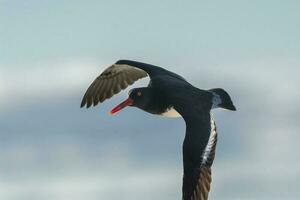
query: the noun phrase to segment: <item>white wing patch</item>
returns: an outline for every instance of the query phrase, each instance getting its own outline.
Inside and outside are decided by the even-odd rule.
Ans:
[[[215,123],[213,119],[213,117],[211,117],[211,131],[210,136],[208,142],[208,143],[202,156],[203,157],[202,162],[203,166],[204,165],[208,164],[209,158],[210,160],[211,156],[215,156],[211,154],[214,154],[216,143],[217,137],[217,133]]]
[[[181,115],[173,108],[175,107],[172,107],[168,108],[164,113],[160,114],[165,117],[174,118],[181,117]]]

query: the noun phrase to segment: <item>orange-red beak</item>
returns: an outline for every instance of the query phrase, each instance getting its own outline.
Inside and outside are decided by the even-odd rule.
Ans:
[[[119,111],[125,107],[133,104],[133,100],[130,98],[127,99],[118,105],[113,108],[113,109],[107,114],[112,115]]]

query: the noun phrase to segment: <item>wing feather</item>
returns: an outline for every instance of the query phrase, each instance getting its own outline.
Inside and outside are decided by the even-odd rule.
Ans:
[[[96,106],[99,102],[101,103],[107,99],[111,98],[114,95],[118,93],[123,89],[127,88],[128,86],[132,84],[139,79],[146,77],[147,73],[143,70],[129,65],[123,64],[114,64],[103,71],[92,83],[87,90],[83,98],[81,103],[81,107],[85,106],[88,108],[92,105]]]
[[[217,142],[217,132],[215,123],[212,118],[211,118],[209,139],[208,137],[207,143],[202,153],[201,157],[198,162],[192,162],[186,166],[189,166],[185,170],[183,188],[183,200],[207,200],[210,189],[211,181],[212,181],[211,174],[211,168],[215,155],[216,146]],[[188,151],[186,151],[186,154],[191,153]],[[194,157],[197,154],[193,154]],[[188,155],[183,155],[187,157]]]

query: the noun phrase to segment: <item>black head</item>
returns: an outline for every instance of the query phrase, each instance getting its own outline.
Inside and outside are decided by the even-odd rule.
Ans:
[[[143,109],[149,104],[152,99],[152,90],[150,88],[144,87],[142,88],[135,88],[129,91],[129,98],[133,100],[133,103],[130,105],[133,106]]]
[[[127,106],[132,106],[137,107],[144,110],[152,100],[152,91],[151,89],[147,87],[142,87],[144,88],[135,88],[129,91],[129,95],[128,99],[127,99],[115,107],[110,111],[110,114],[113,114],[117,112]]]
[[[234,106],[230,96],[229,95],[224,89],[218,88],[214,88],[216,89],[210,89],[209,91],[213,94],[212,103],[212,108],[222,108],[234,111],[236,110],[235,106]]]

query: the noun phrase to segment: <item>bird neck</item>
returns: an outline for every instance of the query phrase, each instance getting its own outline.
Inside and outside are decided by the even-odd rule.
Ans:
[[[147,112],[154,114],[161,115],[166,112],[166,111],[171,109],[172,105],[171,105],[166,97],[163,92],[159,92],[161,91],[155,89],[151,89],[151,92],[145,105],[141,109]]]

